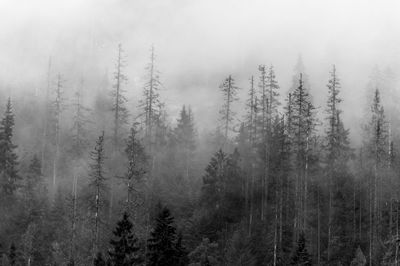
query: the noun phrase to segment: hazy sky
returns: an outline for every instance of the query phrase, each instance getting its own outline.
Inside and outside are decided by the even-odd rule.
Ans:
[[[126,53],[128,66],[126,70],[129,80],[127,87],[130,98],[134,103],[141,95],[142,79],[150,45],[155,44],[158,63],[164,88],[162,94],[173,117],[181,104],[192,104],[199,124],[210,126],[214,124],[219,102],[217,97],[219,84],[229,74],[234,75],[244,94],[248,87],[248,79],[252,74],[257,75],[257,65],[262,64],[273,64],[284,96],[290,84],[294,66],[299,54],[301,54],[311,81],[311,90],[318,105],[324,104],[326,94],[326,85],[330,66],[335,63],[342,81],[344,104],[347,122],[358,117],[361,111],[359,93],[364,90],[371,68],[377,64],[383,69],[389,66],[397,74],[400,69],[400,1],[326,1],[322,0],[306,1],[273,1],[199,0],[195,1],[151,0],[0,0],[0,79],[1,89],[9,93],[18,89],[38,89],[45,84],[46,66],[50,55],[53,59],[54,71],[66,73],[67,86],[73,87],[81,75],[88,75],[92,72],[107,73],[111,76],[118,43],[122,43]]]

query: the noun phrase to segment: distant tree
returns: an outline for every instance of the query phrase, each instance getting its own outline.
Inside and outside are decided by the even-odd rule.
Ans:
[[[130,133],[126,142],[126,146],[125,151],[128,161],[128,168],[126,173],[123,177],[125,183],[127,188],[126,202],[127,206],[128,214],[130,213],[130,209],[132,204],[132,192],[138,192],[138,188],[134,186],[139,184],[143,178],[146,171],[147,158],[144,147],[139,139],[137,130],[136,129],[136,123],[130,128]]]
[[[327,115],[328,126],[326,129],[325,143],[326,155],[326,172],[328,176],[328,191],[329,195],[328,212],[328,236],[327,259],[330,260],[332,255],[336,257],[335,259],[343,258],[346,247],[350,245],[347,238],[353,233],[346,230],[347,224],[353,222],[344,216],[342,207],[346,207],[351,213],[352,211],[348,207],[352,199],[347,196],[345,190],[349,187],[343,187],[351,183],[345,181],[350,179],[348,168],[348,163],[351,153],[348,137],[349,132],[344,127],[341,118],[341,110],[339,105],[342,101],[339,95],[340,91],[340,81],[337,75],[335,65],[333,65],[330,78],[328,82],[328,98],[326,111]],[[332,247],[332,241],[335,237],[335,247]],[[352,196],[350,191],[350,196]]]
[[[75,97],[73,105],[74,109],[73,121],[72,134],[72,146],[71,148],[75,158],[76,157],[80,158],[88,145],[88,130],[87,125],[90,121],[88,116],[90,111],[90,109],[84,106],[82,100],[83,80],[81,80],[80,84],[77,89],[75,93]]]
[[[186,106],[183,106],[180,112],[180,115],[177,121],[177,125],[173,131],[173,135],[175,143],[177,149],[176,154],[177,159],[176,163],[180,166],[181,173],[180,174],[188,179],[190,174],[191,162],[196,146],[196,133],[194,125],[193,116],[190,106],[187,110]]]
[[[161,103],[160,100],[159,90],[162,85],[160,81],[159,74],[156,65],[155,60],[156,58],[154,46],[151,46],[150,53],[150,62],[146,66],[145,70],[146,70],[145,82],[143,90],[143,98],[140,102],[140,117],[142,117],[145,136],[145,143],[151,152],[152,151],[151,147],[154,143],[155,131],[156,121],[160,114],[159,109]]]
[[[114,103],[112,109],[114,114],[113,139],[113,145],[115,150],[117,150],[119,146],[119,141],[120,137],[121,129],[127,122],[128,115],[128,111],[125,105],[127,100],[124,95],[125,90],[123,88],[123,84],[127,82],[127,78],[123,71],[126,63],[124,58],[122,46],[120,43],[118,46],[118,53],[115,72],[114,73],[114,80],[115,82],[113,86],[112,96],[114,99]]]
[[[92,162],[90,166],[90,172],[89,187],[91,190],[91,195],[89,205],[90,205],[90,209],[93,213],[93,218],[94,222],[93,229],[93,238],[92,242],[93,254],[93,259],[99,251],[100,229],[100,225],[102,221],[101,216],[102,211],[106,203],[106,195],[108,188],[107,183],[106,185],[107,180],[104,174],[104,161],[105,157],[104,152],[104,131],[99,137],[97,141],[94,149],[91,153]]]
[[[292,256],[290,265],[299,265],[310,266],[312,265],[311,258],[306,248],[306,241],[303,233],[300,233],[299,238],[297,242],[297,246],[295,251],[293,255]]]
[[[116,228],[113,232],[115,238],[110,241],[111,246],[112,244],[112,249],[109,253],[111,265],[121,266],[140,265],[143,260],[138,253],[140,249],[137,242],[138,240],[132,231],[133,226],[129,219],[129,216],[127,212],[124,212],[122,220],[119,221]]]
[[[382,220],[382,207],[383,197],[381,188],[383,183],[383,171],[387,169],[388,155],[388,149],[389,145],[388,140],[388,125],[386,120],[384,108],[381,102],[380,91],[376,88],[370,111],[369,120],[364,127],[364,132],[363,146],[368,164],[368,173],[367,177],[369,204],[369,246],[370,244],[368,260],[370,264],[379,259],[379,242],[382,238],[382,227],[384,223]]]
[[[9,98],[7,102],[6,109],[4,116],[0,124],[0,159],[1,179],[2,179],[1,183],[4,194],[8,195],[12,195],[18,187],[20,178],[17,171],[18,159],[17,155],[15,151],[17,147],[12,140],[13,136],[14,124],[14,115],[12,111],[11,99]]]
[[[55,191],[57,185],[58,171],[58,162],[60,154],[60,150],[61,122],[61,115],[64,109],[63,106],[64,101],[63,94],[63,84],[62,78],[60,74],[58,74],[57,79],[57,84],[54,92],[56,97],[52,103],[52,108],[53,116],[52,114],[54,135],[55,151],[53,159],[53,167],[52,171],[53,177],[53,191]]]
[[[309,175],[310,163],[311,147],[312,140],[315,135],[316,118],[315,117],[314,109],[308,89],[304,86],[302,74],[300,74],[297,88],[293,91],[292,98],[292,103],[291,126],[293,130],[292,141],[294,157],[294,168],[296,179],[296,185],[297,183],[295,194],[297,197],[295,200],[296,234],[305,229],[306,221],[307,197],[308,197],[306,189],[310,181]]]
[[[231,75],[229,75],[223,82],[219,87],[221,90],[223,94],[224,100],[224,102],[220,111],[220,116],[221,114],[220,120],[222,124],[222,126],[224,130],[225,144],[228,140],[228,132],[232,130],[232,124],[234,121],[235,116],[235,112],[233,110],[233,106],[232,106],[234,102],[238,101],[237,94],[239,88],[235,85],[235,81]]]

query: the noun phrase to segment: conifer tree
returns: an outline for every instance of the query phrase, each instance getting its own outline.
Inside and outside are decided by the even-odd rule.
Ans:
[[[328,262],[332,253],[332,237],[334,237],[333,219],[340,221],[341,220],[334,216],[334,205],[344,206],[345,202],[334,202],[334,190],[339,190],[342,194],[346,188],[342,186],[349,184],[343,181],[343,178],[350,178],[349,176],[347,163],[350,157],[350,151],[348,136],[348,130],[345,130],[341,119],[341,111],[339,105],[342,100],[339,95],[340,91],[340,81],[337,75],[335,65],[333,65],[330,78],[327,86],[328,88],[328,98],[326,111],[327,115],[328,126],[326,130],[326,149],[327,153],[326,158],[326,171],[328,175],[328,194],[329,200],[328,209],[328,235],[327,256]],[[337,228],[334,230],[339,231],[344,230],[344,228]],[[338,197],[337,200],[344,200],[343,197]],[[344,241],[342,239],[338,241]]]
[[[306,225],[306,213],[308,192],[307,191],[309,179],[308,174],[310,150],[310,145],[311,139],[315,131],[315,123],[314,107],[307,89],[304,86],[302,76],[300,73],[299,83],[298,87],[293,92],[292,97],[292,107],[291,124],[293,128],[293,151],[295,154],[295,162],[294,166],[296,179],[295,182],[295,200],[296,206],[295,210],[296,216],[295,226],[297,230],[304,230]]]
[[[146,144],[151,152],[151,146],[153,141],[154,135],[155,125],[159,112],[158,108],[161,104],[160,99],[159,90],[162,85],[159,77],[159,73],[156,67],[155,60],[156,58],[154,46],[151,46],[150,53],[150,61],[147,65],[145,69],[146,71],[145,82],[143,90],[143,98],[140,102],[140,115],[142,118],[144,126]]]
[[[122,86],[127,82],[127,78],[123,71],[126,66],[126,64],[123,53],[124,53],[121,43],[118,46],[118,53],[117,60],[114,73],[113,72],[114,78],[114,83],[112,92],[112,96],[114,100],[112,111],[114,114],[113,122],[114,120],[113,131],[113,141],[114,151],[118,150],[120,137],[121,129],[127,122],[128,115],[128,111],[125,105],[127,100],[124,95],[125,91]]]
[[[116,228],[113,232],[115,238],[110,241],[111,246],[112,244],[112,249],[109,253],[111,265],[122,266],[141,265],[142,259],[138,253],[140,249],[137,242],[138,240],[132,231],[133,227],[132,223],[130,222],[128,213],[124,211],[122,220],[119,221]]]
[[[104,175],[104,161],[105,157],[104,152],[104,131],[96,141],[96,145],[94,149],[91,153],[92,162],[90,166],[90,172],[89,187],[91,191],[91,196],[89,204],[90,209],[93,213],[93,234],[92,245],[93,253],[93,260],[99,251],[100,231],[100,227],[103,220],[101,216],[103,209],[106,204],[106,194],[108,190],[107,181],[106,177]]]
[[[154,228],[148,241],[148,265],[153,266],[159,266],[163,265],[168,266],[178,265],[182,258],[180,252],[177,251],[177,246],[178,240],[174,223],[174,219],[167,207],[162,207],[156,218]]]
[[[43,119],[44,119],[43,124],[43,134],[42,139],[41,158],[42,166],[43,168],[43,163],[45,159],[48,138],[49,132],[49,127],[50,111],[51,109],[49,97],[50,91],[51,61],[51,56],[49,59],[47,73],[47,82],[45,92],[44,114]]]
[[[233,110],[233,106],[232,106],[234,102],[238,101],[237,94],[237,93],[239,89],[235,84],[235,80],[233,79],[231,75],[229,75],[223,82],[220,86],[219,88],[220,88],[223,94],[224,103],[220,111],[220,116],[221,114],[220,120],[222,124],[222,127],[224,131],[225,143],[225,145],[228,139],[228,132],[232,130],[233,129],[232,124],[234,122],[235,116],[236,113]]]
[[[52,104],[53,118],[54,126],[53,124],[54,129],[54,133],[55,151],[53,161],[53,193],[56,188],[57,184],[58,172],[58,162],[60,154],[60,143],[61,119],[61,115],[63,111],[63,104],[64,100],[63,95],[63,91],[62,78],[60,74],[58,74],[57,79],[57,84],[54,92],[55,94],[55,98]]]
[[[128,168],[126,173],[124,176],[124,180],[126,184],[127,190],[126,201],[128,213],[129,214],[131,210],[132,198],[132,194],[134,191],[138,191],[138,188],[134,186],[139,184],[142,180],[146,170],[147,156],[146,158],[145,150],[138,137],[135,123],[130,130],[130,134],[127,141],[125,151],[128,161]]]
[[[194,126],[193,116],[190,106],[187,111],[185,105],[180,112],[180,116],[177,121],[177,125],[173,132],[174,134],[174,139],[177,150],[177,163],[180,164],[181,172],[182,176],[185,176],[187,180],[189,177],[191,162],[196,145],[196,141],[195,138],[196,134]]]
[[[73,105],[74,111],[72,133],[73,131],[72,139],[73,143],[72,144],[72,151],[75,156],[79,158],[81,157],[85,149],[88,145],[88,130],[87,125],[90,121],[88,115],[91,110],[83,105],[82,99],[83,81],[82,79],[75,93],[75,97]]]
[[[12,195],[18,187],[20,185],[18,184],[20,177],[17,172],[18,160],[15,150],[17,147],[12,140],[13,136],[14,124],[14,115],[12,111],[11,99],[9,98],[7,102],[6,109],[4,116],[0,124],[0,164],[2,184],[2,189],[5,195]]]
[[[374,259],[377,259],[377,255],[378,242],[381,236],[381,227],[382,223],[381,219],[382,179],[382,171],[386,166],[388,161],[387,158],[388,136],[387,125],[384,109],[381,103],[380,93],[378,89],[376,89],[371,107],[370,122],[364,127],[365,131],[364,145],[366,149],[370,167],[369,169],[372,174],[369,177],[369,216],[369,242],[370,246],[369,251],[369,263],[371,264]]]

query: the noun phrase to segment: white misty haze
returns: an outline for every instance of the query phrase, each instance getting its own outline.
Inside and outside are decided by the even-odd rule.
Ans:
[[[220,104],[219,84],[230,74],[234,76],[244,95],[248,88],[248,79],[252,74],[257,75],[257,66],[261,64],[274,65],[283,96],[290,86],[297,57],[301,54],[311,82],[311,90],[316,106],[324,106],[326,98],[326,85],[331,65],[336,64],[342,83],[342,93],[345,124],[352,127],[352,137],[357,129],[363,108],[365,87],[374,64],[383,69],[390,67],[396,75],[400,70],[400,1],[241,1],[222,1],[204,0],[200,1],[144,0],[85,0],[36,0],[0,0],[0,88],[6,95],[28,90],[43,89],[45,85],[46,69],[49,56],[53,58],[54,71],[63,73],[67,82],[66,87],[73,87],[82,75],[92,75],[100,77],[107,72],[111,78],[118,43],[122,43],[126,52],[129,99],[135,106],[142,90],[142,79],[150,45],[154,43],[158,57],[157,63],[164,86],[162,96],[172,117],[176,116],[182,104],[192,105],[199,129],[214,127]],[[242,109],[243,101],[235,107]]]

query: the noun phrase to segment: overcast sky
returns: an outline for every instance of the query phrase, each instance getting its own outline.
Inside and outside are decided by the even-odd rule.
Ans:
[[[113,68],[117,44],[121,42],[126,52],[129,97],[134,103],[141,95],[142,79],[150,45],[154,44],[157,54],[157,62],[164,88],[162,93],[172,116],[176,116],[177,110],[181,104],[191,104],[201,125],[212,126],[215,122],[214,117],[220,104],[218,86],[227,75],[232,74],[244,91],[248,88],[248,79],[252,74],[257,75],[257,65],[262,64],[273,64],[284,96],[290,84],[294,66],[300,53],[311,81],[311,90],[318,105],[324,104],[326,94],[326,84],[331,64],[336,64],[341,80],[347,123],[358,118],[361,108],[359,95],[364,89],[373,66],[377,65],[382,68],[391,67],[396,74],[400,69],[400,1],[333,1],[313,0],[273,1],[199,0],[195,1],[165,0],[0,0],[0,83],[8,93],[23,89],[36,89],[44,85],[47,61],[52,55],[55,71],[64,72],[71,85],[82,75],[88,75],[92,72],[111,73]]]

